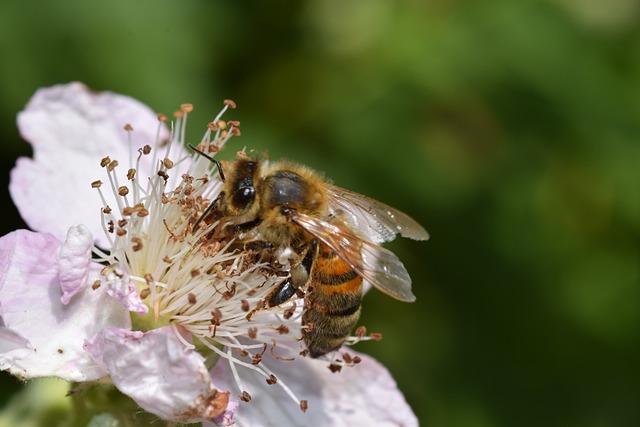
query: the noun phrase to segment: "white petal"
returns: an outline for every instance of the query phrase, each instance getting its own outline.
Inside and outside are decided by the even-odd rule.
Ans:
[[[308,401],[308,410],[304,413],[278,384],[268,385],[263,377],[238,367],[244,387],[253,398],[249,403],[241,403],[235,418],[239,426],[296,426],[305,425],[334,427],[373,426],[418,426],[418,421],[387,369],[371,357],[349,350],[350,355],[361,357],[361,362],[353,367],[343,367],[339,373],[332,373],[325,362],[310,358],[298,357],[293,361],[279,361],[265,355],[261,363],[265,363],[274,373],[278,380],[285,383],[300,399]],[[227,361],[222,359],[212,370],[212,376],[217,383],[232,390],[238,390]]]
[[[114,383],[119,390],[133,398],[142,408],[164,419],[182,422],[198,422],[233,415],[227,412],[228,392],[218,392],[213,386],[202,356],[198,353],[188,349],[178,340],[172,328],[166,327],[144,333],[112,328],[104,330],[101,334],[102,344],[93,340],[92,347],[98,352],[95,356],[102,359],[109,372]]]
[[[67,238],[58,250],[57,257],[59,268],[59,277],[61,289],[63,293],[62,300],[62,304],[68,304],[73,296],[85,289],[87,282],[87,275],[91,261],[91,253],[93,245],[93,236],[89,229],[82,225],[69,228]]]
[[[61,244],[53,235],[20,230],[0,238],[0,305],[3,331],[0,335],[0,368],[22,378],[54,376],[73,381],[84,381],[98,379],[106,374],[82,348],[85,338],[91,337],[106,326],[130,327],[130,318],[128,313],[118,302],[107,296],[103,289],[86,289],[75,297],[71,303],[65,306],[61,302],[62,292],[60,288],[58,264],[56,258],[56,253]],[[88,270],[89,281],[97,277],[102,266],[93,263]]]
[[[51,232],[60,240],[64,239],[67,229],[74,224],[86,224],[102,247],[107,245],[101,226],[100,210],[102,203],[96,190],[91,188],[91,182],[100,179],[104,181],[106,177],[99,164],[101,159],[106,156],[119,161],[124,172],[135,163],[138,148],[148,144],[154,146],[157,138],[158,122],[156,114],[143,104],[129,97],[107,92],[93,93],[80,83],[72,83],[38,90],[18,118],[18,123],[22,137],[33,145],[34,159],[20,158],[11,174],[10,192],[13,200],[27,224],[34,230]],[[132,124],[131,144],[124,128],[126,124]],[[146,169],[138,174],[147,176],[155,165],[148,164]],[[168,132],[163,126],[160,138],[168,139]]]

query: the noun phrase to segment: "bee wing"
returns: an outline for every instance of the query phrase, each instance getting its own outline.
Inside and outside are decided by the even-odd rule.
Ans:
[[[329,185],[329,195],[332,214],[343,218],[348,225],[362,233],[372,241],[376,243],[386,242],[395,239],[397,234],[415,240],[427,240],[429,236],[428,232],[412,218],[400,211],[374,199],[340,187]]]
[[[302,214],[296,214],[293,218],[294,222],[316,237],[336,253],[365,280],[378,289],[396,299],[407,302],[412,302],[416,299],[411,290],[411,279],[399,258],[392,252],[382,247],[364,240],[346,228],[329,223],[318,218]]]

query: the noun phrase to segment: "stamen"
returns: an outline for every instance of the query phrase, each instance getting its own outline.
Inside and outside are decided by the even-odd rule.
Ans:
[[[195,349],[195,347],[192,343],[188,342],[180,332],[178,329],[178,326],[174,323],[172,323],[171,326],[172,329],[177,338],[182,342],[185,347],[186,348],[191,350]]]
[[[124,129],[127,133],[127,137],[129,149],[129,162],[130,166],[132,164],[133,146],[131,134],[132,134],[133,129],[132,125],[128,124],[124,125]]]

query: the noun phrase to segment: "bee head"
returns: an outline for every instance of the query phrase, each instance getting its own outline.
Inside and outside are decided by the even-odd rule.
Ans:
[[[258,162],[250,160],[243,159],[234,161],[229,168],[224,170],[229,174],[223,190],[225,194],[224,196],[226,209],[228,210],[227,214],[236,215],[242,215],[248,213],[255,206],[256,198],[255,178],[258,172],[259,166]]]

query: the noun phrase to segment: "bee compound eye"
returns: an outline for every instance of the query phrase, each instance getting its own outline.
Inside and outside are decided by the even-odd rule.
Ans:
[[[245,208],[249,206],[253,202],[255,198],[255,189],[252,187],[245,187],[239,189],[234,193],[232,201],[234,207],[239,208]]]

